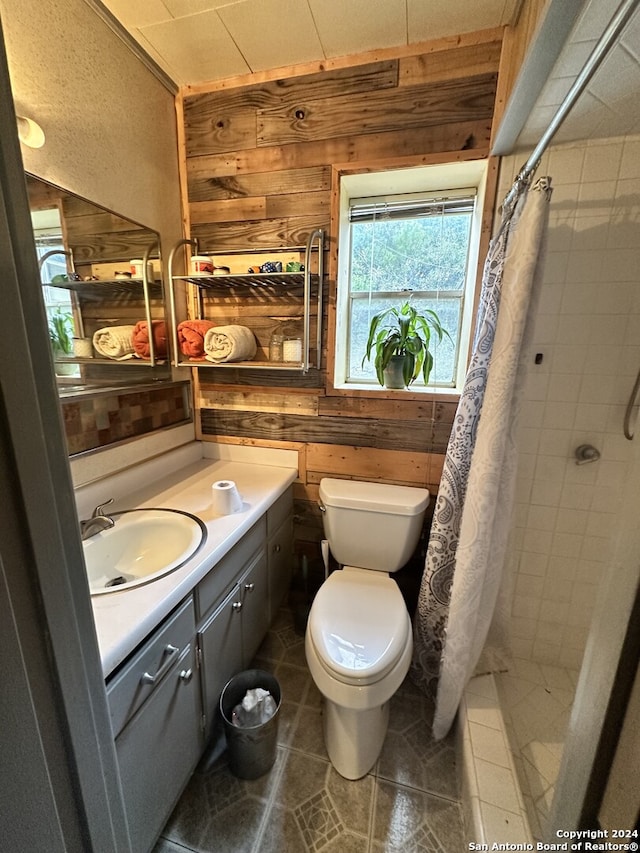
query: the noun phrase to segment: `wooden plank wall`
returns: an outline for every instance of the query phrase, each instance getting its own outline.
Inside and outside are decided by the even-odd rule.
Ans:
[[[334,302],[335,235],[330,217],[332,168],[338,164],[365,169],[429,164],[450,153],[451,161],[487,157],[492,124],[502,31],[493,31],[428,45],[415,54],[385,55],[286,78],[232,81],[201,92],[183,91],[177,111],[184,116],[184,183],[187,193],[185,217],[203,252],[223,255],[244,250],[268,250],[304,244],[310,231],[321,226],[328,233],[325,303]],[[317,503],[319,480],[325,475],[425,486],[436,492],[455,409],[455,400],[426,399],[405,391],[385,396],[331,396],[325,372],[328,311],[324,310],[322,368],[303,376],[262,370],[194,369],[196,411],[200,437],[205,440],[293,448],[298,451],[300,476],[295,486],[298,550],[305,551],[322,536]],[[253,326],[263,348],[271,330],[267,321],[272,313],[296,313],[290,306],[260,305],[230,297],[220,302],[205,300],[205,315],[219,322],[239,321]]]
[[[32,176],[27,174],[27,187],[31,210],[39,210],[57,207],[60,211],[65,242],[72,251],[77,265],[101,262],[124,262],[124,269],[128,269],[128,260],[142,256],[146,248],[158,239],[158,235],[151,230]],[[151,253],[157,254],[157,248]]]

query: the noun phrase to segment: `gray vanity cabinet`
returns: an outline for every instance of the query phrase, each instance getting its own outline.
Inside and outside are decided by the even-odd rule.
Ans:
[[[125,806],[133,850],[142,853],[151,849],[198,761],[202,751],[202,734],[200,726],[201,705],[200,688],[196,672],[195,641],[195,620],[193,600],[190,596],[167,621],[162,625],[107,687],[114,726],[115,742]]]
[[[270,625],[275,618],[278,609],[283,603],[289,590],[291,580],[293,557],[293,501],[292,490],[290,487],[274,504],[267,513],[267,528],[268,580],[269,584],[268,597],[270,611],[269,616]]]
[[[290,488],[210,570],[178,608],[160,625],[107,682],[110,713],[133,851],[143,853],[150,851],[211,737],[216,719],[220,693],[229,678],[250,665],[287,590],[290,578],[291,556],[292,499]]]

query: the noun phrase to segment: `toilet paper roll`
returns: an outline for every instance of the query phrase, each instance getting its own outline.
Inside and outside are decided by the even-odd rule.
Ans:
[[[242,507],[242,499],[235,483],[230,480],[221,480],[212,484],[212,505],[214,512],[218,515],[226,515],[241,511]]]

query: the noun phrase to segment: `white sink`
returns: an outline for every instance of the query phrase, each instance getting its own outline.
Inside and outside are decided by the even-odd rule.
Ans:
[[[83,542],[85,560],[91,596],[121,591],[153,581],[184,565],[206,541],[207,531],[203,522],[195,516],[181,511],[168,509],[141,509],[129,511],[109,513],[116,523],[113,527],[90,537]]]

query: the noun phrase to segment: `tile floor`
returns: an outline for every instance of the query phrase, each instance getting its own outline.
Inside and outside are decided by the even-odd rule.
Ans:
[[[578,672],[571,669],[537,663],[515,658],[510,672],[499,674],[496,680],[521,788],[533,837],[537,840],[545,840],[546,823],[553,797],[578,676]]]
[[[213,762],[204,757],[163,831],[154,853],[245,853],[393,853],[456,853],[465,849],[453,734],[438,744],[430,737],[431,704],[407,680],[392,700],[389,730],[380,758],[371,773],[359,781],[346,781],[333,770],[324,748],[321,719],[321,698],[306,668],[303,637],[295,631],[291,612],[282,610],[259,651],[254,666],[275,673],[282,690],[276,762],[270,772],[256,781],[241,781],[230,774],[224,756]]]

